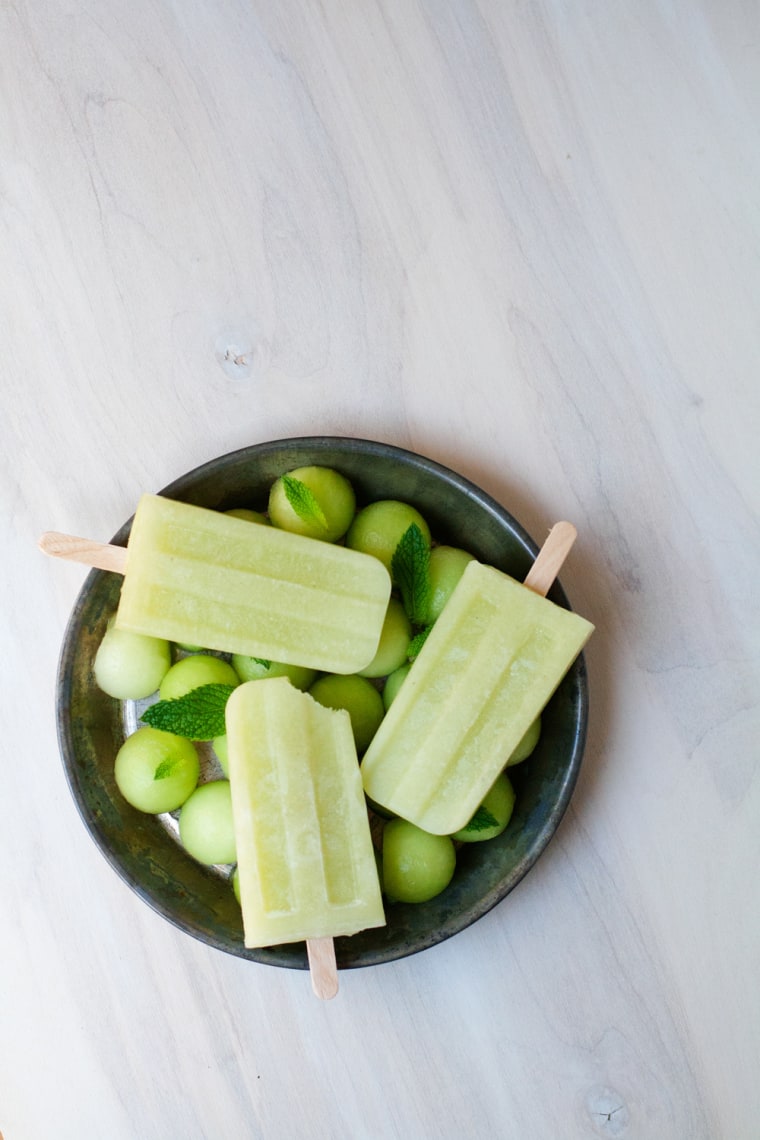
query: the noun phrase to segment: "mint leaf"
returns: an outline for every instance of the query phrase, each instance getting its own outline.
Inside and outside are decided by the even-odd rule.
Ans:
[[[170,777],[174,772],[178,764],[182,762],[176,758],[169,758],[162,761],[157,767],[154,772],[153,780],[155,781]]]
[[[430,555],[429,546],[420,528],[416,523],[412,523],[403,534],[392,557],[391,568],[393,578],[400,590],[404,609],[410,621],[415,625],[423,625],[430,602],[431,586],[429,569]]]
[[[463,830],[468,831],[477,832],[488,829],[492,827],[499,826],[499,822],[486,808],[481,805]]]
[[[328,525],[325,515],[318,501],[308,486],[300,480],[292,476],[286,474],[281,477],[286,497],[290,505],[301,520],[307,523],[315,523],[326,529]]]
[[[234,686],[226,684],[212,683],[197,688],[180,697],[169,700],[160,700],[147,708],[140,719],[154,728],[198,741],[206,741],[225,734],[225,706]],[[165,765],[161,764],[156,771],[155,780],[171,773],[160,771]]]
[[[434,626],[430,625],[420,631],[411,639],[407,651],[407,657],[411,662],[418,656],[433,627]]]
[[[263,667],[264,669],[269,670],[271,667],[271,660],[262,659],[257,657],[253,657],[252,660]]]

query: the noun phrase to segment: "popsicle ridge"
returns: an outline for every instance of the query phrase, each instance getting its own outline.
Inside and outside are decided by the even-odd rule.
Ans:
[[[271,918],[286,918],[296,912],[298,903],[294,873],[297,865],[290,840],[285,812],[290,800],[288,795],[290,776],[277,736],[277,727],[271,711],[266,709],[259,714],[258,721],[249,722],[247,728],[253,740],[255,734],[260,734],[265,744],[257,753],[258,765],[257,778],[261,800],[267,804],[267,812],[249,816],[247,823],[250,828],[251,843],[257,867],[267,867],[266,872],[254,875],[246,868],[252,882],[258,888],[262,910]],[[294,725],[292,730],[297,733],[299,725]],[[241,858],[245,860],[245,847]]]
[[[368,798],[431,833],[453,834],[469,821],[524,733],[552,695],[594,628],[583,618],[551,602],[492,567],[470,562],[369,746],[362,763],[363,781]]]
[[[323,576],[325,563],[330,562],[332,580],[337,587],[355,586],[356,567],[368,557],[343,547],[277,529],[250,523],[242,519],[153,496],[142,496],[140,515],[136,518],[130,538],[130,545],[140,538],[140,529],[144,520],[157,501],[161,509],[169,501],[173,512],[179,507],[179,516],[161,524],[161,528],[151,534],[156,553],[170,559],[185,560],[190,564],[205,564],[211,552],[224,561],[225,569],[254,572],[260,577],[275,581],[307,583]],[[256,546],[266,549],[267,563],[266,568],[255,561]]]
[[[308,756],[314,804],[313,808],[318,824],[318,843],[323,869],[325,894],[331,906],[351,908],[361,902],[355,870],[357,859],[360,855],[349,822],[359,809],[366,814],[366,805],[363,795],[358,800],[355,793],[351,804],[351,791],[361,791],[360,781],[348,782],[341,778],[335,767],[324,763],[324,757],[332,755],[345,746],[347,728],[350,733],[350,719],[345,711],[329,709],[327,716],[313,716],[313,743]]]
[[[144,495],[140,500],[129,539],[126,570],[116,621],[120,628],[214,649],[280,661],[330,672],[353,673],[365,667],[375,656],[391,589],[390,577],[383,564],[369,555],[158,496]]]
[[[467,657],[457,683],[450,692],[446,705],[439,716],[434,717],[418,758],[443,756],[447,759],[440,769],[440,778],[451,789],[449,795],[459,794],[464,800],[470,796],[474,774],[478,772],[483,756],[487,760],[492,743],[492,723],[502,704],[511,706],[504,714],[504,721],[519,715],[518,693],[527,689],[533,672],[530,662],[539,646],[547,642],[543,631],[529,631],[504,660],[498,654],[498,629],[486,629],[477,649]],[[437,785],[418,786],[416,795],[413,790],[415,783],[413,771],[408,765],[398,784],[398,798],[412,805],[419,814],[434,812],[437,795]],[[512,744],[508,731],[501,731],[499,735],[505,759],[520,737]],[[458,753],[451,751],[446,743],[458,734],[466,739]],[[484,658],[492,662],[487,683],[483,683],[481,669]]]
[[[250,947],[351,934],[385,922],[356,752],[347,712],[325,708],[282,678],[251,681],[236,688],[227,704],[227,725],[231,782],[245,942]]]

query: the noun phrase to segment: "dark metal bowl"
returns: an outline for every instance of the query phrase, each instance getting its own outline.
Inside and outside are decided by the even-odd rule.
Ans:
[[[119,794],[113,778],[114,758],[124,738],[122,707],[96,687],[91,666],[107,622],[118,604],[120,577],[94,570],[85,581],[66,630],[59,668],[57,706],[59,742],[71,791],[87,829],[117,872],[151,906],[180,929],[221,950],[262,963],[291,968],[307,968],[303,943],[253,950],[244,949],[240,912],[228,881],[188,857],[160,820],[132,809]],[[204,464],[165,488],[161,494],[217,510],[241,506],[265,509],[271,483],[286,470],[313,463],[337,468],[353,482],[360,505],[383,497],[404,500],[420,509],[437,541],[465,548],[480,559],[522,580],[538,548],[515,519],[494,500],[463,477],[424,457],[386,444],[356,439],[313,437],[268,442],[239,450]],[[526,874],[553,836],[574,789],[584,747],[588,705],[585,664],[580,656],[544,712],[541,740],[531,759],[509,771],[517,792],[516,808],[507,830],[497,839],[461,847],[454,879],[444,893],[424,904],[387,904],[387,926],[335,941],[339,967],[369,966],[391,961],[431,947],[464,929],[500,902]],[[548,597],[569,608],[561,587],[556,583]],[[125,546],[132,520],[112,540]]]

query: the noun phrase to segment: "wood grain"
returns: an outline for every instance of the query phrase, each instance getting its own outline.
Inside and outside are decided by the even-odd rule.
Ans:
[[[0,1126],[8,1138],[107,1136],[112,1140],[261,1136],[271,1140],[459,1140],[460,1136],[755,1140],[760,1115],[758,945],[758,665],[760,257],[760,7],[740,0],[621,0],[617,3],[384,0],[346,4],[116,0],[25,0],[0,6],[0,341],[3,347],[0,489],[5,593],[0,618],[4,727],[0,910]],[[342,974],[340,1001],[314,1002],[302,975],[228,958],[177,932],[122,884],[80,825],[58,757],[53,705],[59,645],[85,571],[39,555],[36,537],[49,526],[75,534],[110,536],[131,516],[141,491],[156,491],[202,461],[252,442],[322,432],[385,439],[447,463],[492,493],[540,540],[555,518],[572,518],[580,534],[561,576],[573,606],[597,626],[587,652],[592,712],[584,769],[559,834],[517,890],[465,934],[402,963]]]

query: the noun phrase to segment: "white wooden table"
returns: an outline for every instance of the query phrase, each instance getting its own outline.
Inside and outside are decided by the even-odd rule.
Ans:
[[[744,0],[298,2],[171,0],[10,0],[0,6],[0,343],[2,354],[3,730],[0,862],[0,1127],[4,1140],[126,1140],[574,1138],[629,1136],[638,1140],[754,1140],[760,1133],[760,923],[758,919],[758,361],[760,357],[760,6]],[[315,433],[367,436],[417,450],[458,470],[499,498],[538,539],[557,517],[575,520],[581,537],[562,578],[573,604],[599,627],[587,651],[593,709],[587,755],[574,800],[552,845],[519,887],[486,918],[450,941],[404,962],[344,974],[336,1001],[316,1002],[302,973],[261,967],[208,949],[158,917],[114,875],[80,823],[57,752],[53,700],[59,642],[85,572],[39,556],[35,538],[48,527],[107,539],[131,513],[141,490],[155,490],[201,462],[251,442]]]

